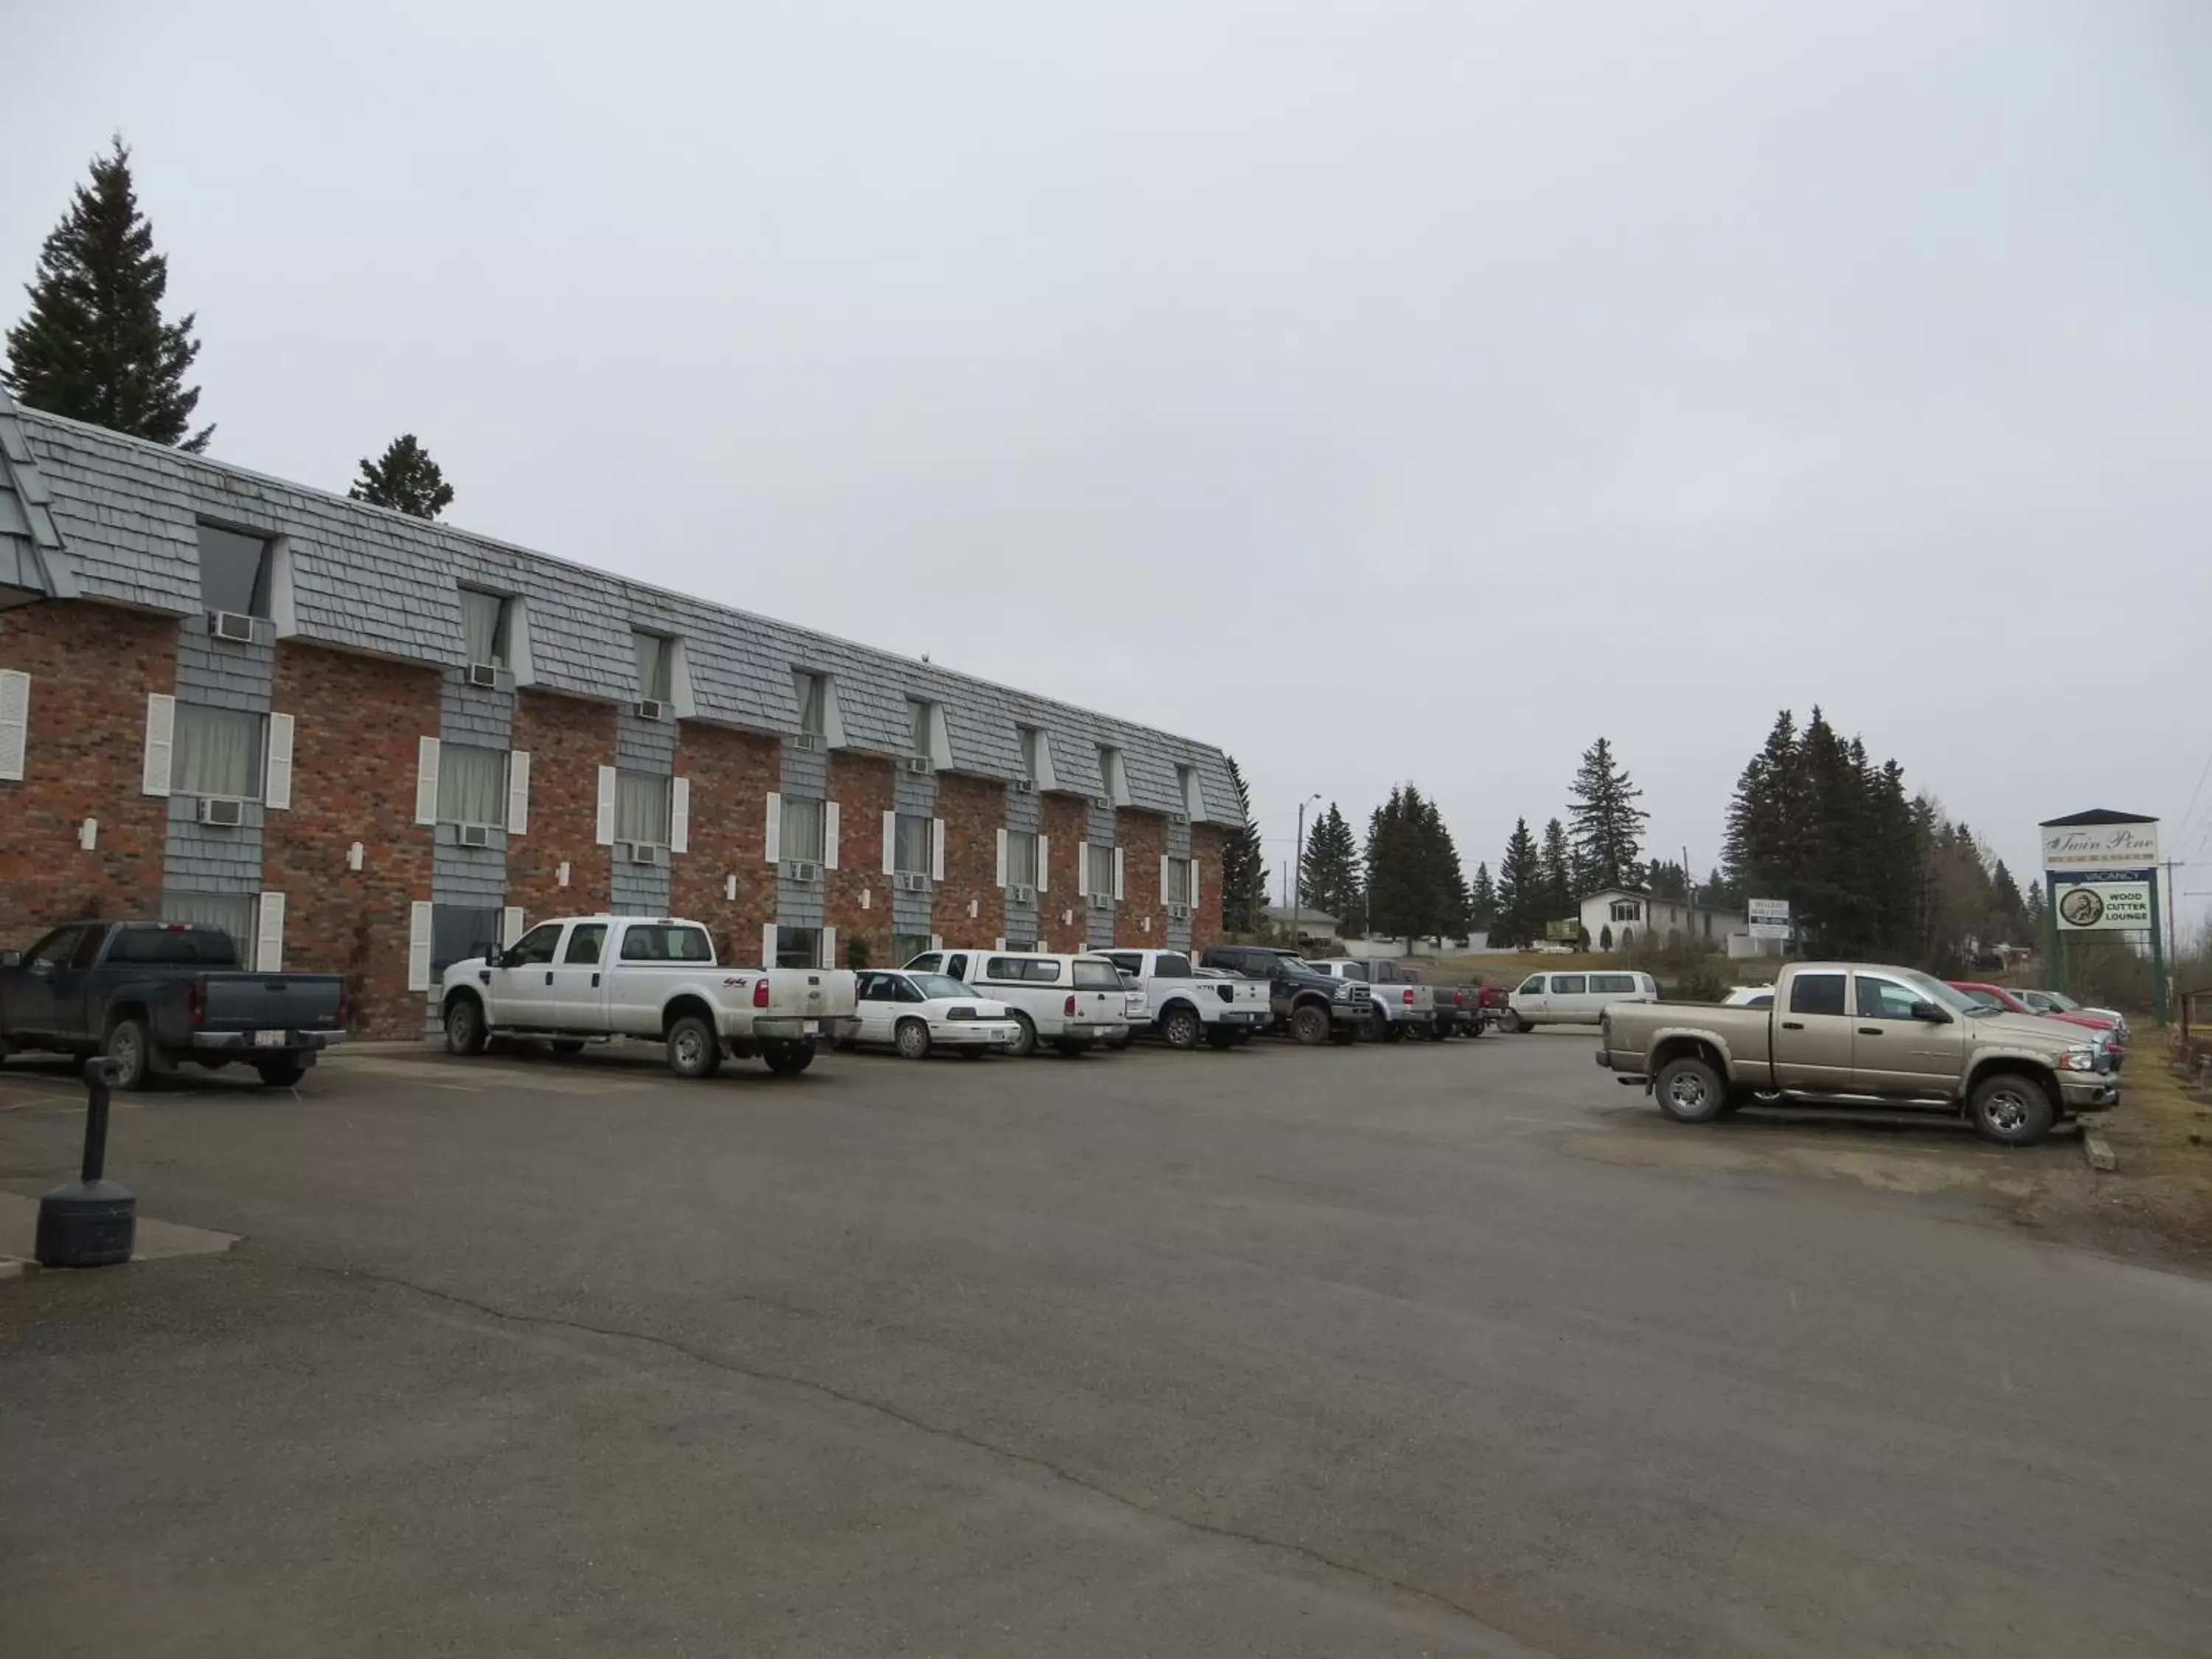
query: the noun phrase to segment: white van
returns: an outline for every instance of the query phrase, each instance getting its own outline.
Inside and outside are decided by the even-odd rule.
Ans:
[[[908,971],[946,974],[1010,1008],[1020,1030],[1008,1053],[1020,1057],[1034,1054],[1040,1042],[1049,1043],[1063,1054],[1079,1054],[1097,1043],[1127,1041],[1129,995],[1116,965],[1102,955],[946,949],[924,953],[902,966]]]
[[[1658,1001],[1656,983],[1648,973],[1624,970],[1536,973],[1528,976],[1512,992],[1502,1024],[1505,1031],[1523,1032],[1540,1024],[1598,1024],[1603,1008],[1613,1003]]]

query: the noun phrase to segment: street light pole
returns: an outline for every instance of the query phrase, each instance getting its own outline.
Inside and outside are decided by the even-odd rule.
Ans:
[[[1299,942],[1300,902],[1302,897],[1304,808],[1310,802],[1319,802],[1322,795],[1317,792],[1298,802],[1297,830],[1292,858],[1291,885],[1292,899],[1291,928],[1292,951],[1297,951]]]

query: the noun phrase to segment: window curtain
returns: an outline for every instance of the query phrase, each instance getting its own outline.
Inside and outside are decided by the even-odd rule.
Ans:
[[[1036,874],[1036,837],[1033,832],[1009,831],[1007,837],[1007,880],[1010,885],[1035,887]]]
[[[786,860],[820,862],[824,848],[823,805],[822,801],[787,795],[783,796],[780,851]]]
[[[460,596],[462,621],[468,662],[505,666],[505,652],[501,625],[504,601],[497,595],[463,590]]]
[[[1090,848],[1091,867],[1088,886],[1091,894],[1097,896],[1110,896],[1113,891],[1113,847],[1095,842]]]
[[[176,706],[171,787],[173,792],[184,794],[249,799],[258,797],[262,749],[262,718],[257,714],[181,703]]]
[[[1189,862],[1187,859],[1170,858],[1167,867],[1168,901],[1173,903],[1187,905],[1189,902]]]
[[[505,783],[507,756],[504,750],[451,744],[442,745],[439,766],[439,817],[444,822],[499,827],[506,823]]]
[[[670,823],[670,780],[665,776],[625,772],[618,775],[615,840],[622,842],[661,846],[668,845]]]
[[[896,817],[894,866],[897,872],[911,874],[926,874],[931,867],[931,821],[927,817],[900,813]]]

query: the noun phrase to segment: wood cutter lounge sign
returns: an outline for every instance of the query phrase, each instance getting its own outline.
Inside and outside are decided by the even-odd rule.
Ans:
[[[2152,926],[2152,902],[2149,882],[2062,882],[2055,908],[2056,919],[2063,931],[2148,929]]]
[[[2045,822],[2039,826],[2045,869],[2051,890],[2051,916],[2059,932],[2148,930],[2155,926],[2154,867],[2158,859],[2158,821],[2146,817],[2100,809]]]

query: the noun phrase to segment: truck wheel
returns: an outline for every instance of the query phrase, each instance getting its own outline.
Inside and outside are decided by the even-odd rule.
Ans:
[[[1195,1012],[1187,1007],[1178,1006],[1170,1010],[1162,1023],[1162,1030],[1165,1040],[1170,1048],[1185,1050],[1194,1049],[1206,1038],[1205,1029]]]
[[[1379,1008],[1371,1007],[1364,1019],[1359,1035],[1364,1040],[1378,1042],[1386,1041],[1389,1037],[1391,1027],[1388,1015]]]
[[[150,1085],[152,1069],[149,1059],[148,1032],[143,1020],[135,1018],[119,1019],[110,1028],[103,1050],[106,1057],[116,1063],[117,1073],[114,1086],[121,1090],[142,1090]]]
[[[1517,1011],[1508,1009],[1499,1021],[1502,1029],[1510,1033],[1518,1034],[1526,1032],[1532,1029],[1531,1025]]]
[[[1017,1012],[1014,1016],[1017,1030],[1016,1036],[1007,1052],[1014,1057],[1029,1057],[1035,1054],[1037,1044],[1036,1032],[1032,1021],[1025,1015]]]
[[[449,1054],[463,1056],[480,1055],[485,1048],[487,1033],[481,1005],[473,995],[465,994],[456,997],[447,1007],[445,1024],[446,1046]]]
[[[1386,1042],[1395,1043],[1404,1041],[1408,1036],[1410,1028],[1403,1023],[1396,1021],[1388,1021],[1382,1036]]]
[[[1291,1020],[1291,1035],[1299,1043],[1308,1046],[1317,1046],[1331,1040],[1331,1020],[1328,1011],[1316,1005],[1307,1004],[1294,1010]]]
[[[763,1057],[772,1073],[778,1076],[796,1076],[809,1068],[814,1058],[814,1050],[811,1043],[777,1043],[763,1049]]]
[[[2007,1146],[2026,1146],[2043,1140],[2049,1133],[2057,1116],[2049,1091],[2037,1078],[2021,1073],[1999,1073],[1985,1079],[1973,1089],[1969,1103],[1969,1117],[1976,1132],[1987,1140]]]
[[[895,1049],[902,1059],[920,1060],[927,1057],[932,1046],[927,1023],[921,1019],[910,1018],[899,1022],[895,1031]]]
[[[718,1036],[706,1018],[695,1013],[679,1017],[669,1028],[665,1043],[669,1066],[678,1075],[689,1079],[710,1079],[720,1068],[723,1054]]]
[[[305,1074],[307,1068],[296,1060],[260,1061],[255,1068],[264,1086],[283,1088],[295,1087]]]
[[[1729,1091],[1724,1080],[1711,1064],[1700,1059],[1685,1057],[1670,1061],[1658,1073],[1655,1092],[1661,1111],[1674,1121],[1688,1123],[1707,1122],[1720,1115],[1728,1102]]]

